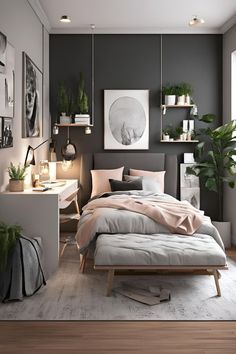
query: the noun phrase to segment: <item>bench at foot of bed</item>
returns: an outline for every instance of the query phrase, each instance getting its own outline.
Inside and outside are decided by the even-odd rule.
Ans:
[[[211,236],[203,235],[187,236],[174,234],[161,234],[151,235],[129,234],[128,235],[120,234],[111,235],[103,234],[98,237],[96,244],[96,248],[94,258],[94,269],[108,270],[108,274],[107,297],[111,293],[115,271],[122,270],[146,270],[187,271],[205,270],[207,275],[213,275],[218,296],[221,296],[220,284],[219,283],[220,276],[219,269],[227,269],[226,262],[226,256],[223,250],[215,240]]]

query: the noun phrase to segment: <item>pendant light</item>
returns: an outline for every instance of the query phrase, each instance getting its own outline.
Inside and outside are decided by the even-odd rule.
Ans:
[[[75,160],[75,159],[77,155],[77,150],[75,144],[72,143],[69,134],[69,127],[67,127],[67,137],[65,145],[62,147],[61,152],[63,158],[63,162],[64,164],[72,166],[72,161]]]

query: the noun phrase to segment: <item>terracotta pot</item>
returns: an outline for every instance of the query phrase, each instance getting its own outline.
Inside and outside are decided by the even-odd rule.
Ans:
[[[24,180],[18,180],[10,179],[9,182],[9,191],[12,192],[23,192],[24,190]]]

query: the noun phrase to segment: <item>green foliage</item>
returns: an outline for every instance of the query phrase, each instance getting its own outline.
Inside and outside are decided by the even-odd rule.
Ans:
[[[163,87],[162,88],[162,93],[164,96],[167,95],[176,95],[176,88],[177,87],[168,85]]]
[[[18,166],[14,166],[12,162],[11,161],[9,168],[8,166],[8,171],[10,179],[17,180],[24,180],[26,173],[26,168],[25,166],[21,167],[21,164],[18,164]]]
[[[176,93],[177,91],[176,95],[180,96],[185,95],[185,96],[187,95],[191,95],[192,93],[192,88],[190,84],[186,83],[183,83],[179,84],[176,88]]]
[[[88,97],[85,91],[85,84],[83,76],[81,72],[80,73],[79,83],[78,94],[77,103],[80,115],[81,114],[87,114],[89,110]]]
[[[162,131],[164,135],[168,135],[171,137],[169,138],[174,138],[175,136],[175,132],[172,126],[170,125],[168,125],[165,129],[164,127]]]
[[[0,272],[4,271],[5,270],[10,253],[14,247],[16,243],[17,238],[19,237],[22,230],[22,228],[18,225],[8,225],[4,223],[1,222],[0,225]]]
[[[203,179],[205,186],[208,190],[216,192],[218,195],[218,199],[219,221],[222,221],[223,217],[222,207],[223,197],[223,183],[227,183],[230,188],[234,188],[235,183],[234,180],[234,167],[236,166],[236,162],[233,157],[236,155],[236,136],[235,138],[236,126],[235,121],[231,121],[213,130],[209,128],[200,130],[204,136],[204,140],[197,145],[196,152],[197,163],[191,168],[187,168],[187,173],[198,176]],[[212,121],[213,115],[204,115],[202,121],[208,122]]]
[[[175,133],[177,139],[178,138],[179,138],[180,135],[183,134],[183,128],[181,127],[177,127],[175,130],[176,135]]]
[[[59,85],[57,95],[57,105],[58,113],[60,114],[64,112],[64,113],[69,114],[70,98],[68,94],[67,89],[64,82],[61,82]]]

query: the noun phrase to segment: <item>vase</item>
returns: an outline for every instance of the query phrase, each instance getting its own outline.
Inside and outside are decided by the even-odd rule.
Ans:
[[[165,95],[165,105],[175,105],[176,101],[176,96],[174,95]]]
[[[9,182],[9,191],[12,192],[23,192],[24,190],[24,180],[20,180],[10,179]]]
[[[184,105],[185,103],[185,96],[183,95],[179,96],[178,95],[177,104],[178,105]]]

